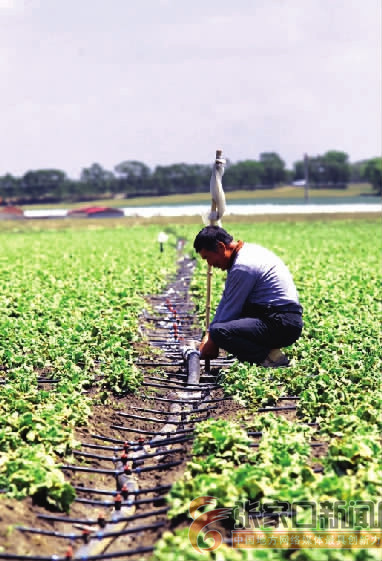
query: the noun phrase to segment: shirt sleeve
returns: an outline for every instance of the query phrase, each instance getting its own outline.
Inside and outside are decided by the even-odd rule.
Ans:
[[[241,317],[241,312],[248,297],[252,291],[256,280],[252,274],[246,268],[238,267],[229,272],[226,282],[224,291],[211,325],[220,322],[226,322]]]

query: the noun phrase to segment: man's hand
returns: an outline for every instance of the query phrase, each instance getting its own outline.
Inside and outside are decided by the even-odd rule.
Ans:
[[[199,347],[200,354],[200,358],[203,359],[212,359],[216,358],[219,354],[219,349],[212,340],[209,336],[208,332],[203,338]]]

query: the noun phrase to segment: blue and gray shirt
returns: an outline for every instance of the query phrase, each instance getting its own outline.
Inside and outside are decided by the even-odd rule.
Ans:
[[[229,321],[243,317],[243,310],[249,305],[255,305],[270,309],[283,307],[302,311],[299,301],[297,291],[291,274],[282,260],[271,251],[259,245],[251,243],[245,243],[239,251],[228,273],[223,294],[211,324]]]

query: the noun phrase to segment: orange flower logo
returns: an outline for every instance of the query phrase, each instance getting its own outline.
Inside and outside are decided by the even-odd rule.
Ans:
[[[217,530],[208,530],[204,535],[204,540],[211,538],[214,540],[212,546],[206,547],[202,549],[198,546],[198,538],[201,531],[207,526],[212,523],[229,518],[233,508],[219,508],[206,511],[202,513],[198,513],[200,508],[206,505],[212,505],[216,506],[217,502],[217,498],[210,496],[202,496],[193,500],[190,504],[189,511],[193,521],[190,526],[189,531],[189,540],[194,549],[200,553],[216,550],[222,544],[222,534]]]

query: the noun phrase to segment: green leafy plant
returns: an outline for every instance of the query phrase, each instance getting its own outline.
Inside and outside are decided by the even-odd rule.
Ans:
[[[86,423],[91,411],[92,400],[82,394],[84,389],[94,388],[93,394],[107,400],[108,393],[122,394],[136,391],[141,384],[142,374],[135,365],[137,355],[133,345],[138,339],[139,317],[145,304],[144,295],[159,292],[176,266],[174,251],[164,252],[158,262],[157,236],[159,227],[139,228],[113,230],[104,228],[60,231],[30,231],[21,237],[12,232],[0,232],[2,253],[0,259],[5,259],[7,265],[0,268],[0,371],[4,383],[0,385],[0,487],[10,497],[21,498],[30,495],[65,511],[74,497],[73,489],[66,482],[58,466],[77,444],[73,436],[75,427]],[[36,383],[38,378],[55,378],[54,391],[45,391]]]

